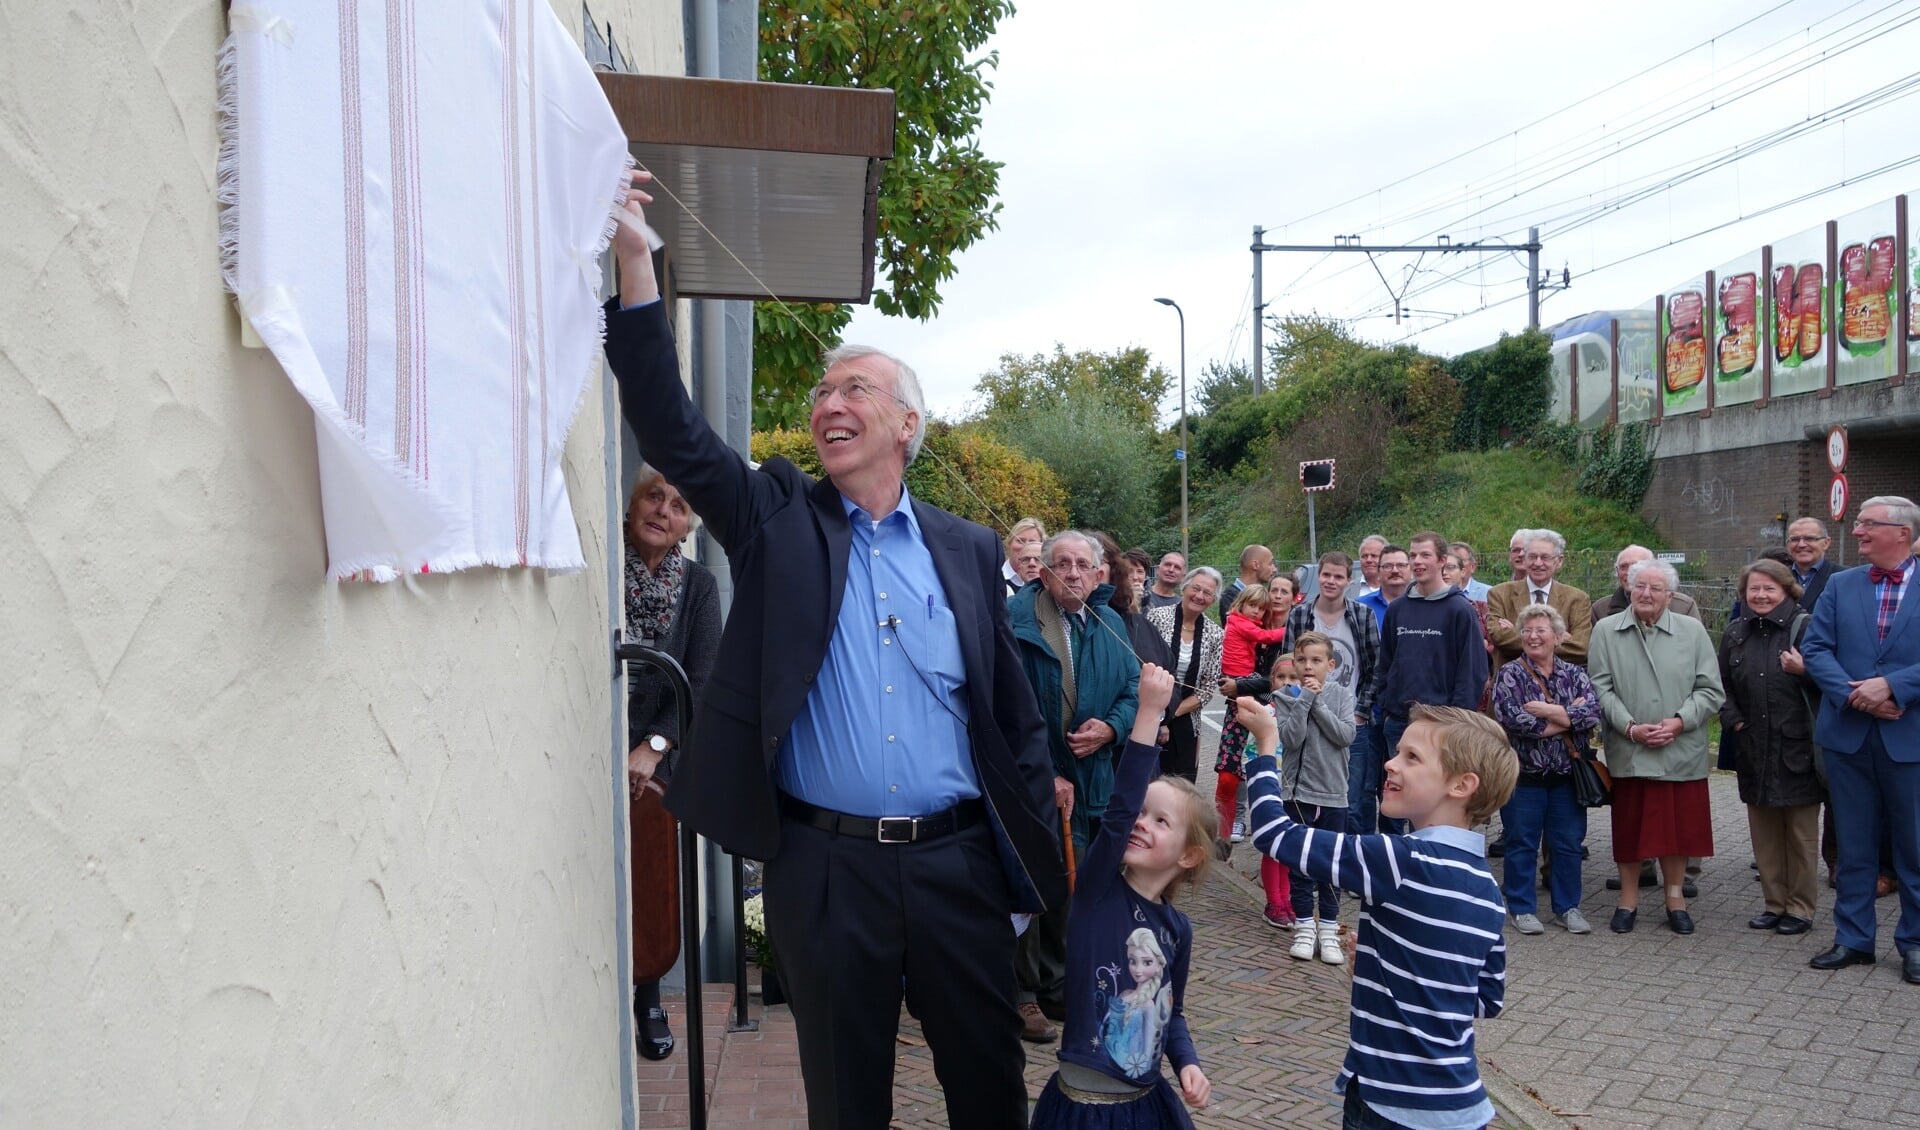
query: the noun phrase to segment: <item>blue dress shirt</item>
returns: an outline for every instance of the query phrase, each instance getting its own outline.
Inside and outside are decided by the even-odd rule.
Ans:
[[[781,790],[815,806],[864,817],[929,815],[982,794],[969,746],[966,677],[956,621],[904,487],[898,506],[879,522],[843,496],[852,534],[845,588],[825,661],[776,759]]]

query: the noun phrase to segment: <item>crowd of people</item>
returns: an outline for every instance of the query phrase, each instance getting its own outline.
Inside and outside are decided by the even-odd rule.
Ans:
[[[1012,522],[1005,539],[910,496],[903,477],[926,433],[924,401],[911,366],[876,349],[837,348],[810,400],[818,480],[779,457],[751,467],[719,439],[688,400],[648,248],[638,225],[615,235],[620,291],[607,310],[607,352],[625,414],[664,487],[635,504],[629,618],[668,644],[707,646],[700,580],[661,546],[696,512],[728,556],[735,592],[665,797],[670,812],[731,852],[764,861],[765,913],[796,1026],[811,1125],[878,1129],[891,1124],[894,1041],[903,1002],[920,1021],[954,1127],[1184,1127],[1212,1093],[1183,1009],[1195,934],[1178,901],[1240,832],[1262,853],[1267,925],[1294,931],[1290,956],[1353,968],[1349,1051],[1340,1078],[1347,1127],[1481,1128],[1494,1118],[1473,1054],[1473,1021],[1504,1008],[1505,930],[1537,935],[1542,844],[1553,920],[1571,934],[1587,933],[1580,876],[1588,808],[1609,802],[1618,895],[1609,926],[1634,931],[1642,886],[1662,886],[1667,928],[1690,935],[1698,859],[1712,854],[1709,724],[1720,718],[1749,817],[1764,906],[1749,926],[1789,935],[1811,929],[1817,807],[1832,810],[1835,939],[1814,969],[1876,961],[1874,898],[1884,869],[1903,906],[1895,938],[1906,980],[1920,984],[1920,724],[1905,707],[1920,690],[1920,602],[1911,601],[1920,510],[1904,497],[1869,498],[1852,529],[1867,566],[1839,571],[1824,563],[1827,530],[1812,518],[1790,526],[1785,563],[1757,562],[1740,576],[1740,611],[1716,647],[1670,566],[1636,545],[1619,552],[1617,590],[1598,601],[1558,579],[1567,545],[1554,530],[1520,529],[1509,542],[1510,580],[1479,582],[1473,549],[1433,531],[1363,540],[1356,560],[1337,550],[1288,575],[1263,546],[1248,547],[1232,582],[1174,552],[1153,560],[1096,532]],[[1227,698],[1211,800],[1197,784],[1201,714],[1215,693]],[[1059,1067],[1030,1113],[1020,1039],[1060,1043]],[[642,793],[677,740],[652,721],[628,768]],[[1497,815],[1505,836],[1500,878],[1479,830]],[[1360,899],[1355,929],[1340,931],[1338,890]],[[645,172],[626,206],[641,221]]]

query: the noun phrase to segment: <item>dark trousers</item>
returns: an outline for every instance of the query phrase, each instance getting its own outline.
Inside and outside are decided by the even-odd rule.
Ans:
[[[1847,755],[1826,750],[1825,760],[1838,844],[1837,887],[1834,908],[1836,943],[1861,952],[1874,952],[1876,939],[1875,882],[1879,874],[1879,850],[1882,836],[1890,834],[1901,912],[1895,932],[1895,946],[1902,955],[1920,948],[1920,817],[1920,763],[1892,761],[1884,744],[1882,728],[1875,722],[1861,750]]]
[[[1379,757],[1380,730],[1376,723],[1356,725],[1354,739],[1349,749],[1348,793],[1349,801],[1346,830],[1350,835],[1375,834],[1380,784],[1380,767],[1384,760]]]
[[[1012,899],[988,822],[921,844],[892,845],[834,834],[788,819],[782,821],[782,848],[763,871],[768,931],[779,955],[796,1027],[810,1127],[885,1130],[892,1118],[895,1041],[902,998],[921,1024],[955,1129],[1025,1127],[1027,1108],[1020,1019],[1014,1005]]]
[[[1191,782],[1197,779],[1198,710],[1168,720],[1169,740],[1161,752],[1161,770],[1163,774],[1180,776]]]
[[[1380,768],[1376,780],[1375,797],[1379,796],[1385,782],[1385,764],[1393,759],[1396,754],[1399,741],[1410,725],[1410,720],[1388,717],[1383,720],[1380,732],[1381,737],[1380,750],[1377,757]],[[1378,819],[1381,833],[1405,835],[1411,831],[1411,824],[1407,820],[1387,817],[1383,815]]]
[[[1038,1002],[1057,1013],[1064,1009],[1064,985],[1066,969],[1067,934],[1069,905],[1064,900],[1044,914],[1035,916],[1017,942],[1015,953],[1016,1000],[1020,1003]],[[1075,866],[1085,855],[1091,840],[1083,838],[1077,810],[1071,826]]]
[[[1296,919],[1303,920],[1316,916],[1316,895],[1319,921],[1330,923],[1338,919],[1339,893],[1330,883],[1315,881],[1289,863],[1290,903]],[[1283,806],[1290,819],[1299,824],[1322,830],[1339,832],[1344,830],[1348,815],[1346,810],[1329,806],[1303,805],[1293,801],[1285,801]]]

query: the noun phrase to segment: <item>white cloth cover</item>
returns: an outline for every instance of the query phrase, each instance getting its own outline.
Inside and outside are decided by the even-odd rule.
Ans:
[[[580,50],[544,0],[274,0],[234,4],[222,57],[221,240],[226,280],[247,319],[315,412],[329,577],[377,580],[484,565],[579,569],[584,563],[560,464],[563,442],[587,386],[602,336],[599,256],[610,238],[629,160],[623,132]]]

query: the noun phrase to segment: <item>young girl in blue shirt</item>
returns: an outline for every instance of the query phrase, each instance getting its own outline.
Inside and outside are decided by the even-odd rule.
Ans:
[[[1173,896],[1205,875],[1217,829],[1217,815],[1192,783],[1174,775],[1155,778],[1157,725],[1175,687],[1172,673],[1149,663],[1141,671],[1137,717],[1118,767],[1114,791],[1094,839],[1080,865],[1069,915],[1064,1024],[1059,1067],[1039,1098],[1031,1121],[1034,1128],[1085,1130],[1190,1129],[1193,1124],[1179,1100],[1201,1109],[1210,1097],[1210,1084],[1200,1067],[1182,1009],[1191,955],[1192,931],[1188,918],[1171,904]],[[1178,1075],[1180,1098],[1158,1067],[1163,1057],[1171,1061]]]

